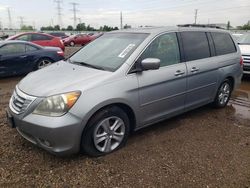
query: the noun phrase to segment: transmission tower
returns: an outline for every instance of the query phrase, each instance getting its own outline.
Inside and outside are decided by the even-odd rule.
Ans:
[[[8,16],[9,26],[8,24],[9,29],[12,29],[12,19],[11,15],[10,8],[7,8]]]
[[[20,30],[24,25],[24,18],[25,17],[21,16],[17,18],[19,18],[20,26]]]
[[[79,4],[74,2],[71,2],[73,3],[69,3],[74,7],[70,10],[73,12],[74,28],[76,28],[77,23],[77,19],[78,19],[76,15],[76,12],[80,11],[76,8]]]
[[[55,2],[57,6],[56,7],[58,19],[58,24],[61,28],[63,24],[62,21],[62,9],[61,5],[63,1],[61,0],[54,0],[54,2]]]

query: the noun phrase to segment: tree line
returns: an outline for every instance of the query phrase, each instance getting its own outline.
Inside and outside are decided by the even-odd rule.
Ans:
[[[74,30],[73,26],[70,25],[65,28],[60,28],[60,26],[59,25],[43,27],[40,28],[41,31],[61,31],[59,30],[64,31],[107,31],[118,30],[118,27],[111,27],[106,25],[102,26],[98,29],[94,29],[96,28],[89,26],[91,25],[87,25],[84,23],[79,23],[79,25],[78,23],[76,27]]]

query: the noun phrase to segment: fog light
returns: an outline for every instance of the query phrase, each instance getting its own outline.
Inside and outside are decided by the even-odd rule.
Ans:
[[[41,143],[42,144],[48,147],[51,147],[51,145],[49,141],[42,139],[39,138],[39,140]]]

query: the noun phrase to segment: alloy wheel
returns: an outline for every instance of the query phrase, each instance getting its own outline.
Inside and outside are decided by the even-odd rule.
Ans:
[[[99,122],[94,131],[93,140],[94,140],[94,144],[97,150],[101,152],[108,153],[114,150],[120,145],[124,138],[125,134],[125,126],[124,121],[120,118],[116,116],[114,116],[106,118]]]

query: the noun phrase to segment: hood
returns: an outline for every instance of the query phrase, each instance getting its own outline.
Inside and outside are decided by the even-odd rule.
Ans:
[[[250,55],[250,45],[248,44],[244,45],[239,45],[239,47],[241,51],[242,55]]]
[[[73,64],[64,61],[60,61],[52,65],[37,71],[30,73],[26,77],[22,79],[18,85],[19,89],[28,94],[29,95],[40,97],[44,97],[62,93],[73,91],[82,91],[88,88],[95,87],[98,83],[102,82],[108,77],[112,74],[112,72],[104,71],[77,65]]]

